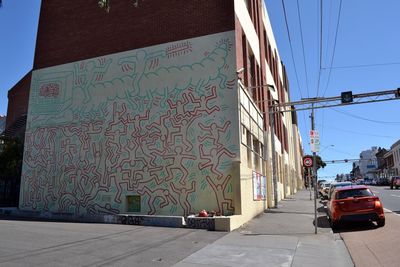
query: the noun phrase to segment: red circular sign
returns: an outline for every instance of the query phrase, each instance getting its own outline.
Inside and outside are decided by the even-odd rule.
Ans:
[[[311,157],[304,157],[303,160],[303,165],[306,167],[311,167],[313,165],[313,161]]]

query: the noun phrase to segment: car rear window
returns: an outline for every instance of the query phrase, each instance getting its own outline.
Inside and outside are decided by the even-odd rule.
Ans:
[[[349,190],[339,191],[337,195],[337,199],[343,199],[351,197],[360,197],[373,196],[373,193],[368,189],[351,189],[353,190]]]

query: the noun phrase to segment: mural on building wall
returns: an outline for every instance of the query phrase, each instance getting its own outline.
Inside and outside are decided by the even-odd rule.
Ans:
[[[234,213],[232,176],[234,176],[234,163],[239,157],[239,138],[235,57],[233,32],[225,32],[101,57],[39,70],[33,72],[25,145],[20,201],[20,209],[80,214],[115,214],[129,211],[144,214],[185,215],[207,209],[226,214]]]

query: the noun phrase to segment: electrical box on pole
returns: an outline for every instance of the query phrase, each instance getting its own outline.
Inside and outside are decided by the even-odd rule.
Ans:
[[[400,98],[400,88],[397,88],[395,93],[395,97],[398,98]]]
[[[353,102],[353,96],[352,91],[345,91],[347,92],[342,92],[341,95],[341,100],[342,104],[349,103]]]

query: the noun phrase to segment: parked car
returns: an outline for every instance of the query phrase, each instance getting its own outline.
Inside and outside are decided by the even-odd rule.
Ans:
[[[386,178],[379,178],[377,184],[378,185],[390,185],[390,179],[385,177]]]
[[[330,200],[332,194],[335,189],[339,187],[343,187],[353,185],[353,183],[348,181],[349,182],[337,182],[331,183],[328,194],[328,200]]]
[[[391,189],[396,188],[397,190],[400,186],[400,176],[394,176],[391,178],[390,187]]]
[[[341,187],[335,189],[332,194],[327,206],[328,219],[332,228],[333,229],[337,228],[338,224],[345,222],[374,221],[377,223],[378,227],[383,227],[385,224],[385,217],[382,204],[379,198],[365,185],[353,185],[349,186]]]

